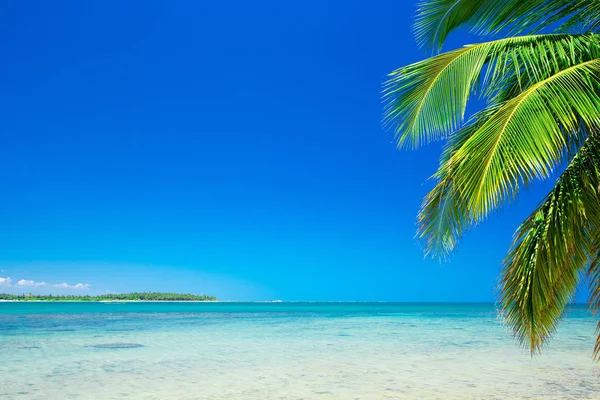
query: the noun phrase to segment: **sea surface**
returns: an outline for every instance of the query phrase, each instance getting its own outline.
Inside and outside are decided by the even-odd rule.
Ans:
[[[308,303],[5,303],[0,303],[0,400],[55,399],[416,399],[600,399],[600,372],[591,355],[594,344],[596,321],[584,307],[571,308],[557,333],[541,355],[532,357],[511,338],[492,304]]]

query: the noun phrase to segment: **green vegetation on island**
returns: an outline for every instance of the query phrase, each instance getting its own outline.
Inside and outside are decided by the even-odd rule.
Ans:
[[[437,53],[432,57],[398,69],[391,73],[384,90],[385,123],[394,129],[399,147],[416,148],[436,140],[445,141],[435,178],[437,184],[425,198],[418,219],[418,234],[427,254],[444,259],[450,255],[465,234],[517,198],[522,190],[541,180],[554,180],[554,186],[518,228],[504,262],[499,289],[502,314],[516,337],[534,353],[539,352],[556,329],[581,282],[589,284],[591,310],[600,311],[600,1],[591,0],[421,0],[418,7],[415,28],[417,43]],[[474,35],[488,36],[488,40],[445,52],[439,52],[449,34],[465,27]],[[600,324],[593,356],[600,360]],[[473,94],[480,99],[478,103],[469,102]]]
[[[0,300],[19,301],[82,301],[87,302],[110,301],[216,301],[215,296],[174,293],[148,292],[131,292],[133,293],[113,294],[104,294],[92,296],[88,295],[63,295],[41,294],[12,294],[0,293]]]

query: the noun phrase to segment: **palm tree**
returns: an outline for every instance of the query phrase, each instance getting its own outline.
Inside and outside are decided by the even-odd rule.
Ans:
[[[446,258],[457,245],[463,233],[485,220],[490,213],[515,200],[521,188],[526,188],[535,180],[556,179],[554,187],[519,227],[505,260],[500,283],[500,304],[504,317],[518,339],[534,353],[539,351],[556,328],[580,281],[587,276],[590,288],[590,305],[596,312],[600,306],[600,37],[600,0],[426,0],[419,3],[415,27],[416,39],[420,45],[439,51],[449,33],[460,27],[470,27],[473,34],[497,37],[503,33],[508,36],[442,53],[392,72],[384,86],[385,124],[395,130],[398,147],[417,147],[435,140],[446,141],[435,177],[437,184],[425,198],[418,216],[418,238],[423,242],[427,256]],[[485,102],[485,107],[466,117],[467,102],[474,93]],[[593,355],[600,360],[600,334]]]

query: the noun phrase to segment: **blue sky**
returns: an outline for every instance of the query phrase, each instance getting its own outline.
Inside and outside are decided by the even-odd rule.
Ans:
[[[392,69],[428,56],[414,45],[411,26],[415,5],[413,1],[201,1],[118,1],[84,2],[76,1],[7,2],[0,17],[2,61],[0,177],[4,194],[0,199],[0,277],[12,279],[7,291],[89,292],[148,290],[208,293],[227,299],[451,301],[493,301],[501,261],[519,221],[531,210],[548,186],[541,185],[525,195],[520,204],[503,211],[467,236],[449,264],[425,259],[414,237],[416,213],[436,166],[440,146],[433,145],[416,152],[397,152],[390,133],[381,130],[381,83]],[[448,48],[479,40],[460,32],[450,39]],[[71,288],[79,282],[89,288]]]

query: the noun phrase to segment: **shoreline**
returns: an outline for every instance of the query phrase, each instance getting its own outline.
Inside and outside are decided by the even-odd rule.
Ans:
[[[218,300],[192,300],[188,301],[182,300],[88,300],[84,301],[78,300],[8,300],[0,299],[0,302],[25,303],[34,303],[38,302],[51,303],[210,303],[225,302]]]

